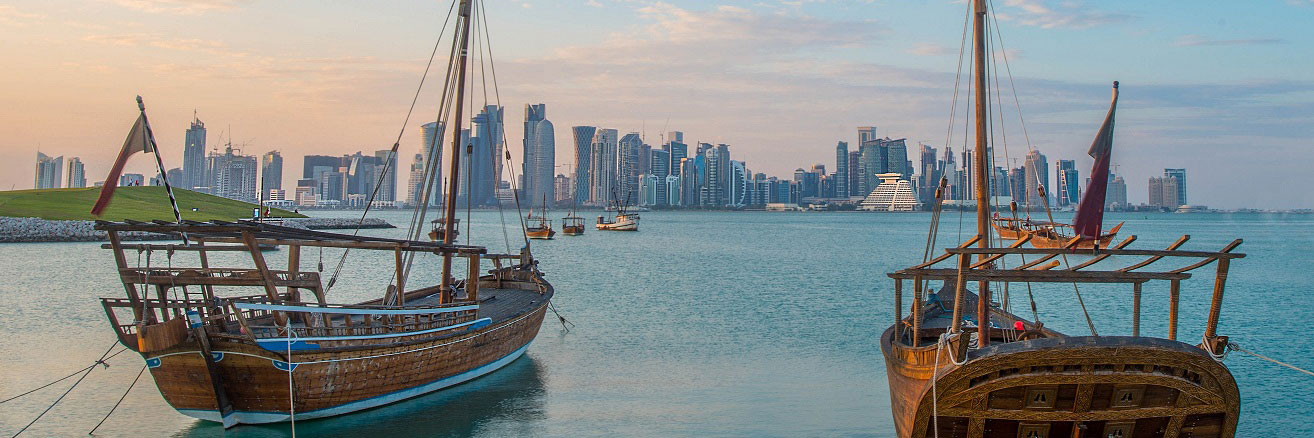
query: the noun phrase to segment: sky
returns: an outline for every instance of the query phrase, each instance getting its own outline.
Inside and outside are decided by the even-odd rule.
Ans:
[[[683,130],[686,142],[726,143],[751,171],[789,178],[795,169],[821,163],[833,172],[836,141],[857,142],[856,126],[877,126],[879,135],[908,139],[912,160],[918,143],[963,150],[965,87],[950,123],[966,3],[948,0],[759,0],[753,1],[491,0],[486,4],[492,66],[497,68],[497,86],[488,85],[488,102],[506,105],[506,134],[518,167],[524,104],[545,103],[556,133],[558,172],[569,174],[573,161],[570,126],[590,125],[644,133],[649,144],[660,145],[662,131]],[[136,116],[135,95],[142,95],[167,167],[180,167],[184,133],[194,114],[206,123],[211,148],[230,143],[252,156],[279,149],[285,158],[285,188],[293,185],[304,154],[338,155],[389,148],[400,137],[402,170],[421,146],[419,125],[436,117],[439,79],[430,78],[408,123],[406,114],[451,0],[369,2],[234,0],[11,0],[0,5],[0,190],[32,188],[35,153],[82,158],[90,182],[102,179]],[[1147,179],[1167,168],[1188,168],[1189,203],[1219,208],[1314,208],[1314,57],[1314,34],[1304,29],[1314,18],[1314,0],[1286,0],[1165,2],[1053,0],[993,0],[1002,45],[996,45],[999,116],[995,152],[1000,162],[1019,163],[1030,146],[1055,160],[1075,159],[1084,179],[1092,160],[1084,155],[1108,108],[1111,81],[1121,81],[1113,161],[1116,172],[1127,178],[1131,203],[1147,202]],[[154,174],[152,159],[139,155],[129,163],[129,172]],[[485,102],[482,89],[473,94],[476,106]],[[447,63],[441,49],[435,70]]]

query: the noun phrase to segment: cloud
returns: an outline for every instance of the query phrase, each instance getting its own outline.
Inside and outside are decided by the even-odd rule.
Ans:
[[[906,52],[910,54],[922,56],[945,56],[957,54],[958,51],[950,47],[934,43],[919,43]]]
[[[1175,46],[1184,47],[1209,46],[1235,46],[1285,44],[1285,40],[1274,38],[1227,39],[1212,39],[1201,35],[1193,34],[1188,35],[1184,35],[1175,42]]]
[[[196,15],[210,12],[232,10],[236,9],[246,0],[113,0],[116,4],[128,8],[153,13],[163,13],[179,15]]]
[[[43,20],[46,16],[42,14],[34,13],[29,13],[20,11],[12,6],[6,5],[0,5],[0,25],[21,26],[25,26],[37,23]]]
[[[1022,25],[1048,29],[1055,28],[1063,28],[1084,29],[1119,23],[1129,20],[1131,16],[1124,14],[1103,12],[1090,9],[1076,2],[1065,2],[1056,7],[1049,6],[1045,0],[1005,0],[1003,3],[1005,7],[996,9],[995,16],[1002,21],[1012,21]]]

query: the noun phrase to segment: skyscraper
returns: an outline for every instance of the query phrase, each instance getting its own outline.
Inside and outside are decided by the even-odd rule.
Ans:
[[[574,186],[574,199],[576,204],[583,204],[591,201],[591,155],[592,143],[597,131],[597,127],[587,126],[574,126],[572,130],[575,149],[575,173],[572,178]]]
[[[423,154],[415,154],[409,170],[409,175],[407,191],[408,194],[406,203],[411,206],[418,206],[421,201],[421,195],[423,180],[424,166],[425,166]]]
[[[501,175],[503,120],[503,108],[495,105],[487,105],[473,119],[474,131],[471,137],[472,152],[466,159],[465,167],[469,173],[461,178],[463,183],[469,184],[469,191],[462,194],[470,196],[467,200],[472,206],[488,206],[497,204],[496,191]]]
[[[1033,207],[1040,207],[1044,205],[1042,200],[1038,191],[1038,186],[1042,184],[1047,187],[1047,194],[1051,192],[1048,188],[1048,167],[1046,157],[1033,148],[1026,156],[1025,162],[1026,182],[1025,189],[1027,204]]]
[[[1120,176],[1110,174],[1110,180],[1107,186],[1105,203],[1107,208],[1123,208],[1127,206],[1127,186],[1125,180]]]
[[[590,146],[590,153],[589,174],[590,202],[594,205],[605,206],[617,199],[619,188],[617,184],[618,156],[618,131],[614,129],[597,129]]]
[[[919,201],[924,205],[931,205],[934,201],[935,192],[938,187],[939,181],[943,173],[943,163],[939,161],[936,148],[921,143],[920,148],[920,158],[921,164],[918,183],[918,189]],[[1005,178],[1000,184],[1007,187]]]
[[[525,111],[523,150],[523,162],[524,192],[530,206],[546,201],[551,202],[556,200],[554,179],[555,167],[555,138],[553,125],[546,117],[546,104],[526,104]]]
[[[841,198],[846,198],[849,196],[848,181],[848,143],[843,141],[838,141],[836,148],[836,160],[835,187],[836,197]]]
[[[847,179],[848,197],[857,196],[866,196],[861,191],[862,172],[861,161],[861,154],[860,150],[849,151],[846,169]]]
[[[446,189],[442,175],[446,172],[442,165],[443,158],[445,131],[445,123],[439,122],[430,122],[422,125],[422,155],[417,155],[421,164],[418,169],[412,164],[412,178],[422,180],[420,181],[412,181],[419,192],[410,192],[413,199],[412,205],[416,205],[423,200],[423,191],[425,187],[429,187],[428,201],[430,206],[440,206],[442,201],[442,196]],[[430,169],[432,185],[427,181],[422,181],[423,174],[426,169]]]
[[[1186,169],[1182,168],[1166,168],[1164,171],[1164,177],[1176,178],[1176,203],[1179,205],[1188,205],[1187,198],[1186,173]]]
[[[670,154],[671,163],[670,167],[671,175],[680,176],[682,171],[681,164],[682,160],[688,157],[688,146],[683,141],[683,133],[679,131],[671,131],[668,136],[668,141],[662,148]]]
[[[643,144],[640,134],[636,132],[631,132],[622,137],[618,144],[618,191],[621,202],[638,203],[639,164],[640,150]]]
[[[884,172],[893,173],[898,173],[902,175],[902,179],[910,181],[913,171],[908,156],[906,144],[906,139],[891,139],[887,138],[880,141],[880,147],[885,161],[883,167]],[[881,184],[878,180],[877,185]]]
[[[1080,182],[1078,173],[1073,160],[1058,160],[1056,170],[1056,183],[1057,205],[1064,206],[1075,204],[1080,202]]]
[[[867,126],[865,127],[858,127],[859,145],[866,142],[877,139],[877,128],[873,126]]]
[[[214,154],[209,157],[211,165],[210,174],[214,176],[211,188],[211,194],[227,198],[253,203],[257,202],[256,192],[257,184],[257,162],[254,156],[240,155],[240,150],[235,151],[230,144],[223,154]]]
[[[719,144],[716,146],[717,154],[717,159],[716,163],[717,169],[717,178],[716,185],[719,191],[717,206],[727,205],[730,198],[730,167],[731,157],[728,144]]]
[[[1172,176],[1162,177],[1150,177],[1148,187],[1149,205],[1167,209],[1175,209],[1183,204],[1178,203],[1178,199],[1179,187],[1177,178]]]
[[[749,176],[745,161],[729,161],[728,190],[729,195],[726,202],[728,206],[741,207],[747,205],[749,198],[748,194],[749,186]]]
[[[48,156],[38,151],[35,170],[34,188],[41,189],[60,188],[62,181],[63,156],[53,157]]]
[[[206,129],[204,123],[197,119],[194,112],[194,119],[186,132],[183,159],[183,181],[179,181],[179,186],[193,191],[198,187],[208,187],[212,185],[211,178],[208,173],[206,150]]]
[[[73,157],[68,160],[66,188],[79,188],[86,187],[85,168],[79,157]]]
[[[367,183],[367,189],[373,190],[373,184],[379,184],[375,201],[382,202],[395,202],[397,199],[396,193],[398,168],[397,167],[397,157],[393,154],[391,150],[376,150],[373,159],[374,171],[373,180]]]
[[[260,193],[261,197],[267,196],[271,190],[278,190],[282,188],[282,178],[283,160],[279,151],[271,151],[264,154],[261,159]]]
[[[671,165],[670,152],[666,150],[652,150],[650,160],[650,174],[658,178],[654,183],[654,194],[653,205],[669,205],[669,197],[667,189],[667,179],[671,175]]]

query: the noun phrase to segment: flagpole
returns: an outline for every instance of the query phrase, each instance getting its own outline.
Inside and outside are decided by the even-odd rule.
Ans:
[[[144,123],[148,141],[154,153],[155,159],[159,173],[167,194],[177,222],[184,245],[189,244],[189,239],[187,233],[181,230],[182,223],[180,211],[170,184],[167,178],[167,172],[163,164],[158,145],[156,143],[147,117],[145,111],[142,97],[138,95],[136,98],[141,116]]]

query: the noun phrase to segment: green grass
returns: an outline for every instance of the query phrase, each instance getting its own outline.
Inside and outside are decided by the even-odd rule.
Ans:
[[[91,208],[99,196],[100,188],[47,189],[33,190],[0,191],[0,216],[17,217],[35,217],[53,220],[89,220],[100,219],[114,221],[128,219],[140,221],[162,220],[171,222],[175,220],[167,195],[162,187],[121,187],[116,190],[109,206],[101,217],[93,217],[90,213]],[[224,220],[229,221],[251,217],[254,204],[229,199],[176,188],[174,192],[184,220],[206,221],[211,220]],[[279,209],[271,209],[271,215],[277,217],[302,217],[306,216]]]

